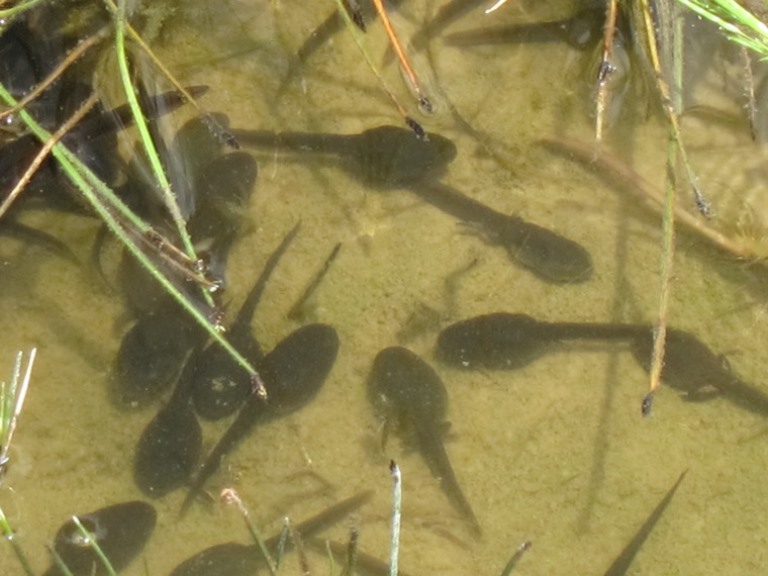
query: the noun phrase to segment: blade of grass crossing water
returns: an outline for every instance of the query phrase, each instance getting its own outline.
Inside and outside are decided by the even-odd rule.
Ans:
[[[15,534],[8,521],[1,507],[0,508],[0,530],[1,528],[5,539],[10,545],[26,576],[34,576],[34,573],[20,545],[16,539]]]
[[[62,143],[58,143],[50,150],[67,176],[83,195],[86,200],[110,229],[131,253],[163,287],[208,333],[212,338],[228,352],[235,362],[250,375],[257,393],[263,398],[267,397],[266,389],[258,373],[251,365],[223,336],[219,331],[171,281],[149,260],[124,227],[114,216],[113,211],[116,210],[133,224],[136,224],[139,233],[148,234],[153,230],[137,216],[97,177],[73,154]],[[39,125],[24,109],[18,113],[27,127],[44,143],[51,135]],[[11,105],[15,105],[16,101],[0,83],[0,99]]]
[[[78,530],[83,537],[86,544],[92,548],[102,563],[109,576],[117,576],[117,574],[109,560],[100,547],[95,536],[88,531],[82,524],[77,516],[72,516],[72,520],[78,529]]]

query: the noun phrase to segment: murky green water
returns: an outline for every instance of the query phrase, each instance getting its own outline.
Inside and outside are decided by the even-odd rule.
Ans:
[[[376,497],[355,516],[363,550],[383,559],[387,557],[391,484],[388,463],[394,457],[403,471],[404,498],[401,567],[409,573],[499,574],[514,549],[527,538],[534,542],[516,574],[602,574],[683,470],[689,471],[673,502],[633,563],[631,574],[759,574],[766,561],[768,489],[762,474],[768,453],[765,419],[719,399],[694,404],[663,387],[649,419],[639,417],[648,377],[625,349],[567,345],[520,370],[464,372],[441,365],[433,357],[437,331],[450,322],[493,311],[523,312],[546,321],[650,322],[656,317],[661,219],[578,164],[546,151],[537,140],[556,135],[588,141],[592,137],[584,53],[562,44],[455,48],[437,38],[415,60],[438,110],[431,116],[419,116],[395,66],[384,67],[386,81],[427,130],[453,139],[459,154],[440,180],[503,212],[514,213],[583,244],[592,255],[595,270],[590,281],[571,285],[547,284],[410,192],[369,190],[334,166],[273,151],[258,151],[259,175],[248,209],[248,222],[232,250],[227,274],[233,311],[281,237],[300,219],[302,230],[272,278],[254,321],[254,330],[267,350],[300,325],[285,316],[336,243],[342,242],[341,253],[313,298],[307,320],[331,323],[339,332],[342,347],[330,378],[316,400],[298,413],[260,428],[232,454],[209,487],[235,486],[267,535],[278,530],[283,515],[297,520],[358,491],[374,487]],[[48,562],[45,547],[66,517],[141,496],[131,477],[135,442],[157,407],[134,412],[119,410],[109,400],[106,384],[125,325],[121,300],[103,288],[85,262],[98,225],[90,218],[34,213],[24,221],[49,228],[75,248],[84,264],[80,269],[37,248],[3,238],[0,329],[4,364],[9,372],[15,349],[40,346],[31,390],[14,442],[13,463],[0,499],[36,569],[42,571]],[[347,33],[319,50],[278,96],[291,56],[334,4],[232,0],[222,12],[206,5],[181,8],[156,45],[185,84],[209,84],[203,106],[228,114],[232,128],[350,133],[400,120]],[[680,232],[671,302],[671,325],[692,332],[728,360],[744,380],[763,386],[766,292],[755,270],[688,233]],[[483,539],[475,540],[417,454],[392,437],[383,454],[378,447],[379,428],[363,388],[376,352],[394,344],[407,345],[437,368],[448,390],[450,430],[447,448],[460,483],[483,528]],[[159,525],[142,558],[125,573],[162,575],[190,555],[213,543],[249,539],[234,508],[197,504],[183,521],[176,521],[183,490],[157,501]],[[608,147],[632,153],[634,166],[660,190],[663,184],[664,134],[657,115],[637,99],[626,99],[627,114],[611,132]],[[490,18],[477,9],[449,29],[454,32],[496,22],[544,19],[570,10],[513,2]],[[711,149],[749,142],[746,132],[691,122],[691,135],[709,165]],[[395,22],[407,38],[442,2],[406,2]],[[377,63],[384,52],[384,32],[374,23],[366,39]],[[0,547],[1,573],[19,573],[8,546]],[[203,424],[207,451],[227,424]],[[700,84],[700,99],[719,92],[714,72]],[[408,332],[429,307],[440,320]],[[326,561],[313,556],[313,574],[326,574]],[[352,521],[328,533],[342,541]],[[711,182],[736,179],[726,166]],[[285,573],[298,570],[292,558]]]

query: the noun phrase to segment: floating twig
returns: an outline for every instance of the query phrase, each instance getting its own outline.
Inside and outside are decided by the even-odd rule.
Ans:
[[[375,6],[391,44],[408,79],[410,86],[417,98],[420,109],[426,113],[432,113],[434,109],[431,102],[424,92],[413,68],[410,63],[384,7],[383,0],[372,0]]]
[[[603,32],[603,43],[600,63],[598,67],[597,84],[597,93],[595,99],[595,139],[597,143],[601,143],[603,136],[605,115],[608,96],[609,78],[617,70],[613,62],[613,52],[618,14],[618,0],[610,0],[606,6],[606,14]]]
[[[596,151],[594,146],[576,140],[553,138],[546,138],[540,141],[551,150],[574,158],[597,175],[610,183],[611,187],[618,189],[623,193],[628,192],[640,200],[648,207],[657,213],[663,209],[665,200],[661,193],[646,179],[617,157],[603,149]],[[764,258],[748,245],[738,242],[722,233],[675,204],[674,213],[679,222],[700,235],[720,249],[742,260],[759,262]]]
[[[420,125],[412,118],[408,115],[407,111],[394,94],[387,86],[378,68],[374,63],[371,57],[359,37],[360,32],[345,8],[342,0],[336,0],[337,6],[348,28],[352,34],[353,40],[363,55],[366,62],[372,72],[377,79],[382,89],[394,104],[398,112],[402,117],[405,123],[418,137],[422,139],[426,138],[426,133]]]

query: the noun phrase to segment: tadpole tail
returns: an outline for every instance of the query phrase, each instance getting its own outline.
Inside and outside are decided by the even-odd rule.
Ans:
[[[420,433],[420,444],[422,453],[433,475],[439,479],[441,488],[451,503],[462,515],[467,520],[474,535],[478,537],[482,536],[482,530],[472,507],[460,487],[441,439],[436,437],[434,433]],[[424,445],[429,443],[429,447]]]
[[[265,405],[262,399],[253,393],[234,421],[207,457],[182,504],[179,513],[179,517],[183,518],[196,498],[201,492],[206,483],[219,468],[224,458],[250,431],[266,414]]]
[[[310,538],[326,528],[332,526],[368,501],[374,493],[373,489],[359,493],[337,503],[333,505],[312,517],[305,520],[297,524],[293,525],[293,530],[298,533],[304,538]],[[275,549],[282,535],[279,534],[266,540],[265,544],[269,550]]]
[[[306,132],[277,132],[261,130],[242,130],[231,130],[233,135],[242,145],[260,148],[267,148],[299,153],[322,154],[334,156],[343,155],[345,151],[353,151],[356,144],[354,139],[356,135],[317,134]]]
[[[764,392],[753,385],[736,378],[734,378],[729,384],[718,387],[720,391],[729,401],[738,406],[753,413],[765,416],[768,416],[768,393]]]
[[[299,220],[283,239],[278,247],[271,253],[266,262],[258,279],[241,306],[236,318],[232,324],[239,331],[243,331],[245,334],[231,334],[230,336],[233,340],[240,341],[244,340],[243,336],[250,335],[251,331],[250,321],[261,298],[268,282],[283,255],[297,235],[301,225]],[[259,352],[259,358],[263,357],[263,353]]]

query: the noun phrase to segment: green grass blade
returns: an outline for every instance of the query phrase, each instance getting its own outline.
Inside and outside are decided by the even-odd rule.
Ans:
[[[701,16],[709,20],[718,26],[729,40],[738,43],[754,51],[764,59],[768,59],[768,26],[748,10],[734,0],[677,0],[682,4]]]
[[[138,233],[147,235],[153,232],[150,226],[145,223],[126,206],[98,177],[59,141],[52,149],[51,153],[58,162],[67,176],[103,221],[147,271],[161,284],[165,291],[197,321],[219,345],[223,347],[236,363],[250,375],[258,394],[263,397],[267,396],[262,380],[254,368],[224,337],[217,328],[195,306],[147,257],[126,230],[124,224],[118,221],[113,213],[115,211],[125,215],[131,224],[136,223]],[[20,118],[35,136],[43,142],[50,138],[50,134],[28,113],[22,109],[19,113]],[[4,86],[0,83],[0,97],[7,105],[15,105],[16,101]]]
[[[115,15],[115,49],[120,75],[127,101],[131,110],[135,125],[139,133],[140,139],[164,198],[165,204],[168,209],[176,227],[187,255],[191,260],[196,261],[197,257],[191,240],[186,230],[186,225],[180,212],[179,207],[164,169],[139,103],[131,81],[125,45],[126,23],[126,0],[118,0]],[[111,1],[106,1],[110,7],[115,7]]]
[[[2,531],[4,537],[10,544],[17,559],[21,565],[26,576],[34,576],[34,573],[20,545],[16,539],[15,534],[8,521],[1,507],[0,508],[0,528]]]
[[[77,516],[72,516],[72,520],[78,529],[78,530],[83,537],[86,544],[92,548],[100,560],[110,576],[117,576],[117,574],[109,560],[100,547],[95,536],[88,531],[82,524]]]

